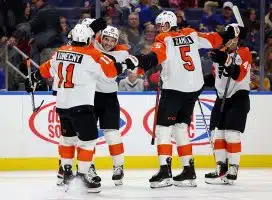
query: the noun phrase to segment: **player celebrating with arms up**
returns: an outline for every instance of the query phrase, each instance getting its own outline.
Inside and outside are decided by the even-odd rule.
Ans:
[[[158,109],[156,130],[155,133],[157,141],[157,148],[160,165],[160,171],[150,179],[151,188],[156,188],[170,186],[172,185],[171,161],[172,152],[171,135],[172,133],[176,141],[178,155],[184,167],[183,171],[178,175],[173,178],[175,186],[196,186],[195,181],[196,177],[192,155],[192,147],[188,135],[188,126],[191,122],[191,118],[196,100],[200,94],[204,83],[200,57],[198,50],[201,48],[217,48],[222,44],[223,40],[227,40],[227,35],[220,36],[218,33],[199,33],[190,28],[177,29],[177,17],[172,11],[163,11],[156,19],[156,23],[157,27],[161,33],[157,36],[151,52],[147,55],[138,56],[141,66],[147,70],[154,66],[162,64],[161,79],[163,81],[161,96]]]
[[[217,168],[216,172],[209,173],[205,175],[205,179],[206,183],[215,184],[232,184],[235,179],[236,181],[240,161],[241,147],[241,133],[244,132],[246,123],[247,115],[250,109],[249,90],[250,92],[250,70],[252,61],[252,57],[249,49],[243,45],[243,41],[246,37],[246,33],[244,29],[236,24],[232,24],[226,27],[226,33],[230,29],[236,30],[233,33],[234,39],[228,41],[225,45],[225,51],[215,49],[211,51],[211,58],[213,62],[213,75],[205,76],[205,81],[209,86],[213,86],[215,81],[215,86],[217,93],[217,98],[214,106],[212,112],[210,126],[214,142],[214,151],[217,164]],[[222,109],[222,106],[225,91],[226,89],[226,98]],[[227,81],[230,81],[228,87],[227,85]]]

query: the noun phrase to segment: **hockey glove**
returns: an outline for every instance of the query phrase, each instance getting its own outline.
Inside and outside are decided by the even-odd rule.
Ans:
[[[229,55],[225,52],[221,51],[218,49],[212,49],[210,55],[211,60],[216,63],[218,63],[220,65],[224,65],[226,63],[228,56]]]
[[[25,90],[29,93],[34,91],[35,89],[35,85],[39,83],[42,79],[42,75],[41,77],[39,70],[35,70],[37,71],[31,73],[30,77],[29,79],[29,75],[25,80]],[[30,80],[31,77],[31,82]],[[32,85],[31,83],[32,80]]]
[[[239,26],[237,25],[239,24],[230,24],[227,26],[226,27],[224,32],[220,34],[223,39],[223,44],[225,44],[230,40],[235,39],[233,38],[239,37],[239,39],[246,39],[247,33],[247,29],[243,27]]]
[[[95,34],[100,31],[106,28],[107,26],[106,21],[102,18],[101,18],[94,20],[90,25],[90,27],[93,31]]]
[[[129,55],[122,64],[123,68],[133,71],[139,64],[139,62],[137,58],[135,56]]]

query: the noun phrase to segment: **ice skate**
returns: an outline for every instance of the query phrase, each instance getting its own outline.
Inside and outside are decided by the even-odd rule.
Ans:
[[[235,180],[237,180],[238,171],[239,167],[238,165],[230,165],[229,170],[227,172],[225,177],[224,178],[224,179],[228,184],[233,185]]]
[[[212,173],[205,174],[205,183],[210,184],[224,184],[222,185],[229,184],[224,180],[224,176],[225,177],[228,170],[228,166],[227,164],[222,162],[218,162],[217,164],[217,168],[215,172],[210,172]]]
[[[171,163],[171,158],[168,158],[167,161],[167,165],[161,165],[160,168],[159,172],[157,174],[153,175],[149,181],[150,183],[150,187],[154,189],[155,188],[159,188],[172,186],[172,180]]]
[[[98,183],[102,182],[101,181],[101,177],[97,175],[96,170],[94,165],[92,164],[89,169],[88,174],[88,176],[92,178],[92,180]]]
[[[196,187],[197,185],[195,179],[196,181],[196,176],[194,167],[194,163],[193,160],[190,160],[190,165],[188,166],[184,166],[184,168],[182,172],[178,175],[174,177],[173,176],[174,185],[180,187]]]
[[[65,190],[66,192],[69,188],[70,183],[73,179],[74,177],[72,169],[72,166],[67,164],[63,166],[64,170],[63,179],[63,185],[65,186]]]
[[[123,185],[123,180],[124,174],[123,169],[123,165],[119,166],[114,166],[113,169],[113,174],[112,179],[114,182],[114,183],[116,186]]]
[[[100,190],[101,184],[99,182],[95,182],[93,178],[94,177],[89,176],[89,174],[85,174],[81,173],[78,172],[77,177],[79,177],[81,180],[83,184],[83,185],[87,190],[87,192],[92,193],[98,193],[102,190]]]

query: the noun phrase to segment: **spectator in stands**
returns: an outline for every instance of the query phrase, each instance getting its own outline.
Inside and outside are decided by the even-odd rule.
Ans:
[[[259,70],[255,69],[256,70],[251,70],[251,78],[250,89],[252,90],[259,91],[260,89],[260,75]],[[266,76],[265,76],[263,81],[264,91],[270,91],[271,89],[271,83],[268,77]]]
[[[250,77],[251,80],[250,87],[251,90],[256,90],[257,92],[260,88],[260,74],[259,70],[260,70],[259,64],[259,60],[258,53],[255,51],[251,51],[252,57],[252,63]],[[266,91],[270,91],[271,89],[271,84],[269,79],[267,75],[265,75],[264,80],[264,90]]]
[[[133,72],[128,72],[128,77],[127,77],[124,79],[120,81],[119,86],[119,91],[144,91],[144,82],[143,80],[139,78],[137,74]]]
[[[272,2],[269,6],[269,11],[265,17],[265,23],[268,29],[272,29]]]
[[[13,45],[16,43],[16,39],[23,33],[26,33],[27,35],[31,35],[31,33],[34,33],[33,38],[31,41],[31,57],[39,64],[41,59],[48,56],[48,52],[42,53],[45,48],[48,49],[54,48],[61,45],[60,34],[60,28],[59,15],[56,9],[52,6],[47,4],[46,0],[36,0],[35,5],[38,10],[37,15],[33,18],[27,23],[22,23],[13,34],[13,35],[9,40],[9,44]],[[42,54],[40,59],[40,53]]]
[[[162,11],[161,6],[160,8],[159,1],[157,0],[150,0],[150,2],[147,0],[141,0],[139,5],[136,9],[135,11],[138,12],[139,16],[140,24],[140,28],[143,30],[146,25],[152,23],[150,24],[154,24],[156,16]]]
[[[199,30],[202,32],[208,32],[215,31],[216,29],[216,8],[218,7],[218,3],[216,2],[211,1],[207,1],[204,5],[202,18],[199,26]]]
[[[29,55],[31,50],[30,47],[31,39],[30,35],[29,35],[25,32],[17,35],[17,47],[21,50],[26,54]],[[31,19],[31,8],[30,3],[25,3],[23,8],[24,12],[24,14],[20,20],[20,23],[28,23]],[[13,61],[15,61],[17,65],[20,62],[22,62],[22,58],[18,57],[20,55],[16,55]]]
[[[182,9],[187,8],[193,8],[197,7],[197,3],[198,4],[196,0],[169,0],[169,3],[170,7],[178,8]]]
[[[232,12],[233,5],[234,4],[229,1],[228,1],[224,3],[222,11],[222,14],[218,15],[217,16],[217,20],[216,18],[217,25],[221,26],[225,26],[232,23],[236,23],[235,17],[233,15],[233,10]]]
[[[128,22],[128,27],[126,27],[121,31],[126,34],[127,34],[128,41],[131,48],[130,50],[132,54],[136,54],[135,53],[137,49],[137,45],[139,42],[142,36],[142,33],[140,32],[139,23],[139,15],[136,13],[132,13],[129,15]]]
[[[127,23],[128,17],[131,12],[130,0],[117,0],[118,4],[117,8],[119,8],[117,9],[121,12],[120,19],[120,23],[121,21],[120,25],[128,24]]]
[[[248,8],[245,12],[244,16],[246,17],[243,20],[245,27],[246,27],[250,30],[248,31],[251,31],[253,27],[252,27],[253,25],[255,29],[256,26],[254,26],[258,23],[257,21],[256,10],[252,8]]]
[[[22,0],[1,0],[0,3],[0,26],[5,35],[5,36],[10,37],[12,34],[16,29],[16,25],[20,22],[23,17],[24,13],[24,1]]]
[[[272,29],[268,34],[266,39],[265,50],[264,49],[265,55],[265,71],[267,75],[268,73],[271,77],[272,69]]]
[[[111,16],[106,15],[104,18],[108,26],[109,25],[113,25]]]
[[[139,48],[136,50],[136,54],[140,53],[139,51],[144,48],[146,48],[150,50],[151,50],[153,44],[156,36],[156,32],[155,27],[153,24],[150,24],[146,26],[141,39],[138,46],[135,48]]]
[[[179,9],[175,11],[175,13],[177,17],[177,25],[179,28],[183,28],[190,27],[190,26],[187,22],[185,16],[184,11],[180,9]]]
[[[265,74],[271,77],[272,75],[272,48],[269,48],[265,55]]]
[[[91,18],[91,15],[89,11],[82,11],[80,17],[78,24],[79,23],[84,19],[87,18]]]
[[[72,30],[71,29],[68,24],[67,21],[67,20],[64,16],[60,16],[60,31],[62,42],[63,44],[67,44],[68,43],[68,39],[67,37],[68,33]]]
[[[246,45],[251,51],[255,51],[257,52],[259,51],[260,43],[260,34],[259,29],[260,31],[260,27],[259,23],[255,22],[257,23],[252,23],[250,26],[249,32],[247,36],[247,37],[246,41],[245,39]]]
[[[117,0],[101,0],[102,4],[101,5],[101,16],[103,16],[107,15],[112,17],[113,23],[114,24],[122,24],[123,22],[121,18],[122,18],[122,9],[121,9]]]

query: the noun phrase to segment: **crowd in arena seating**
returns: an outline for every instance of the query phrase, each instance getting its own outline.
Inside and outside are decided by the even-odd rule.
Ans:
[[[232,5],[238,5],[242,14],[245,25],[249,31],[247,39],[245,42],[250,49],[254,58],[251,71],[251,86],[252,90],[259,90],[260,86],[260,68],[259,64],[260,42],[260,6],[258,1],[254,0],[101,0],[101,16],[106,19],[107,24],[117,26],[120,31],[120,37],[119,42],[129,45],[131,54],[147,54],[150,50],[156,36],[155,21],[156,16],[163,10],[172,10],[176,13],[179,27],[191,27],[196,29],[201,32],[220,31],[228,24],[236,22],[232,10]],[[17,46],[39,64],[47,60],[58,47],[67,43],[67,35],[76,23],[85,18],[96,16],[96,0],[0,0],[0,89],[5,87],[5,70],[8,70],[8,86],[9,90],[23,90],[23,79],[12,70],[5,67],[4,60],[4,48],[6,44]],[[265,63],[264,67],[265,71],[264,88],[267,92],[271,90],[272,72],[272,3],[268,0],[266,0],[265,33]],[[139,77],[132,73],[123,75],[118,77],[119,87],[119,91],[143,91],[154,90],[154,86],[150,78],[155,73],[160,69],[158,68],[146,73],[144,77]],[[27,74],[24,59],[11,49],[9,52],[9,59],[25,74]],[[204,74],[210,72],[211,68],[211,61],[207,54],[208,50],[204,49],[200,51],[202,61]],[[39,90],[46,90],[46,87],[41,86]]]

